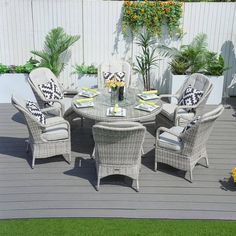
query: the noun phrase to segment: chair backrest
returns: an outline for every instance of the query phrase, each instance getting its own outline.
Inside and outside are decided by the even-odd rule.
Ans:
[[[224,109],[223,105],[219,105],[218,107],[211,111],[204,114],[196,124],[190,128],[180,135],[180,137],[184,144],[183,153],[187,155],[197,153],[202,150],[203,150],[210,135],[214,124],[216,120],[222,113]]]
[[[189,77],[188,77],[180,88],[176,93],[177,98],[180,99],[188,86],[191,85],[191,87],[195,88],[195,89],[203,91],[204,93],[202,97],[200,99],[195,110],[195,114],[198,115],[202,115],[203,113],[204,108],[208,98],[213,88],[213,86],[208,77],[202,74],[196,73],[194,74],[193,74]]]
[[[40,136],[42,133],[42,129],[43,129],[41,124],[29,111],[26,107],[26,101],[19,97],[14,97],[14,94],[11,99],[11,102],[14,107],[25,117],[27,128],[28,128],[30,141],[34,140],[32,141],[36,142],[39,141],[41,139]]]
[[[137,164],[137,160],[141,158],[141,148],[144,141],[144,137],[146,129],[144,126],[139,123],[133,122],[115,122],[109,123],[105,122],[101,122],[93,126],[93,135],[95,142],[96,151],[98,154],[99,163],[106,164],[118,164],[116,165],[126,164],[128,165]]]
[[[99,66],[98,71],[98,88],[104,88],[104,87],[105,82],[103,76],[103,72],[109,72],[113,73],[118,72],[125,72],[125,87],[129,87],[130,86],[131,72],[131,67],[129,63],[124,61],[111,61],[109,62],[104,62]]]
[[[33,91],[40,108],[43,108],[45,103],[45,99],[44,95],[41,90],[40,91],[39,85],[46,83],[52,80],[53,80],[54,83],[62,90],[60,83],[59,83],[57,78],[50,69],[42,67],[38,68],[37,68],[31,71],[29,75],[28,81]]]

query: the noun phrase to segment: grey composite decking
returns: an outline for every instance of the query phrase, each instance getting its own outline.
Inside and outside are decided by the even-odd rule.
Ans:
[[[31,153],[26,154],[24,142],[28,134],[23,118],[10,104],[0,104],[0,218],[71,217],[122,217],[139,218],[214,219],[236,219],[236,187],[230,177],[230,170],[236,166],[236,118],[232,116],[234,109],[226,110],[217,122],[207,145],[210,164],[208,169],[200,165],[196,166],[193,172],[194,176],[194,183],[190,183],[183,178],[185,173],[162,164],[158,172],[153,172],[154,158],[154,125],[149,123],[144,148],[146,154],[143,158],[140,176],[140,193],[135,192],[130,186],[131,182],[128,178],[120,177],[107,177],[101,183],[100,191],[96,192],[94,185],[96,181],[96,175],[94,161],[89,158],[93,147],[93,142],[91,134],[91,122],[86,121],[84,128],[80,128],[79,121],[72,126],[72,164],[68,165],[61,156],[44,160],[37,160],[34,170],[30,169]]]

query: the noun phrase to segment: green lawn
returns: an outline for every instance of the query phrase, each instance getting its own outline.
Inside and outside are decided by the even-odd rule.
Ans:
[[[32,236],[36,235],[45,236],[64,235],[62,236],[85,235],[101,236],[108,235],[116,236],[121,235],[152,235],[185,236],[197,236],[201,235],[214,236],[219,236],[223,235],[227,236],[236,235],[236,221],[232,221],[186,220],[150,220],[120,219],[62,219],[39,219],[17,220],[0,220],[0,235],[3,236]]]

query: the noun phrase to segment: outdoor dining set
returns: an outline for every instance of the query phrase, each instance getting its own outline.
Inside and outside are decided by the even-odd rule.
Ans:
[[[95,122],[92,128],[93,137],[95,145],[91,158],[94,158],[97,171],[97,190],[99,189],[100,179],[110,175],[125,175],[136,181],[136,188],[139,192],[139,173],[141,166],[141,158],[144,153],[143,146],[146,131],[145,122],[153,121],[156,131],[155,154],[155,162],[152,167],[156,172],[159,163],[164,163],[173,167],[189,173],[189,182],[193,180],[192,170],[201,158],[205,159],[205,163],[208,168],[208,158],[206,148],[206,144],[216,119],[220,116],[224,109],[222,105],[218,105],[214,110],[206,113],[205,106],[212,89],[212,84],[206,76],[197,73],[189,76],[185,82],[175,94],[161,94],[156,90],[144,91],[131,86],[131,66],[126,62],[108,62],[100,65],[98,73],[98,88],[77,88],[64,90],[56,76],[48,68],[36,68],[30,73],[28,81],[34,93],[37,103],[12,95],[12,104],[22,113],[25,118],[30,138],[26,141],[27,151],[32,151],[32,168],[34,168],[36,159],[52,157],[58,155],[63,155],[67,162],[71,163],[71,123],[79,119],[83,127],[83,119],[89,119]],[[122,98],[114,102],[111,98],[113,90],[122,88]]]

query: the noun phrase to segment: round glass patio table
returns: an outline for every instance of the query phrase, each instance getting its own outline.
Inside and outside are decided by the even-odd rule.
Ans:
[[[94,106],[85,108],[78,108],[74,105],[76,100],[84,97],[77,95],[73,98],[72,103],[72,107],[75,113],[76,113],[80,116],[97,121],[104,121],[108,122],[117,121],[137,121],[141,122],[150,119],[154,118],[160,112],[162,108],[162,103],[159,98],[151,101],[156,103],[159,107],[154,110],[155,111],[150,112],[139,110],[135,108],[139,103],[140,98],[136,95],[141,91],[133,88],[126,88],[124,99],[123,101],[118,101],[118,106],[126,109],[126,116],[124,117],[106,116],[107,108],[112,107],[111,102],[111,95],[107,88],[98,90],[100,94],[93,98]]]

